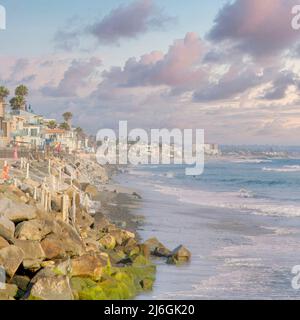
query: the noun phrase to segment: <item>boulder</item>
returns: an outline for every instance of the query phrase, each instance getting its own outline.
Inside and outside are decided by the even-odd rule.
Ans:
[[[14,238],[15,228],[15,227],[14,223],[4,216],[0,216],[0,236],[1,236],[7,240],[10,240]]]
[[[86,238],[84,242],[85,242],[86,250],[88,252],[99,252],[100,248],[100,247],[99,243],[95,240],[90,238]]]
[[[90,197],[90,198],[94,200],[97,196],[99,192],[96,186],[90,184],[89,183],[85,189],[85,193],[87,193]]]
[[[23,221],[35,219],[37,215],[36,210],[34,207],[22,203],[18,203],[7,198],[4,198],[0,200],[0,213],[7,218],[12,221],[16,223]]]
[[[45,275],[46,276],[39,276],[34,283],[31,289],[29,299],[32,300],[74,300],[72,291],[69,280],[68,276],[58,275],[53,275],[49,276]]]
[[[72,273],[71,273],[73,277],[87,277],[97,281],[98,279],[99,281],[102,275],[103,269],[107,264],[107,259],[105,259],[98,254],[87,254],[77,258],[71,260]]]
[[[8,295],[4,293],[1,293],[0,291],[0,301],[1,301],[16,300],[12,297],[11,297]]]
[[[71,226],[61,221],[57,221],[57,226],[56,231],[46,237],[41,243],[43,249],[46,255],[47,259],[54,259],[63,258],[67,256],[79,256],[85,253],[85,249],[84,244],[81,239],[76,230]]]
[[[13,245],[9,246],[0,250],[0,264],[5,270],[8,275],[12,278],[19,267],[23,261],[24,257],[24,253],[23,250]]]
[[[168,259],[167,263],[172,264],[184,263],[189,261],[191,257],[191,255],[190,251],[186,248],[184,246],[180,245],[180,246],[174,249]]]
[[[53,232],[57,229],[56,223],[55,221],[40,219],[35,219],[37,220],[26,221],[21,223],[17,225],[15,233],[15,237],[18,239],[23,240],[27,240],[40,241],[44,238],[49,234]]]
[[[41,245],[47,259],[61,259],[66,257],[66,252],[63,245],[62,241],[52,237],[45,238],[47,239],[42,240]]]
[[[76,219],[76,225],[80,227],[81,228],[87,228],[93,225],[95,221],[95,219],[87,213],[84,211],[77,210]]]
[[[113,250],[115,247],[117,243],[115,238],[110,234],[107,234],[103,236],[99,241],[99,242],[101,246],[102,247],[106,249]]]
[[[19,289],[25,292],[27,289],[30,282],[30,278],[27,276],[16,275],[12,278],[11,283],[16,285]]]
[[[7,247],[10,245],[4,238],[0,236],[0,249]]]
[[[161,242],[159,242],[157,238],[152,238],[148,240],[143,244],[146,245],[148,247],[152,255],[154,255],[160,257],[168,257],[171,255],[171,251],[164,246]]]
[[[40,265],[43,260],[45,260],[46,257],[41,245],[38,241],[26,240],[15,240],[14,245],[22,249],[24,253],[23,267],[26,269],[29,269],[33,271],[37,271],[41,267]]]
[[[76,177],[76,172],[75,168],[74,168],[70,165],[67,164],[64,169],[65,174],[69,175],[67,176],[72,176],[74,180]]]
[[[9,284],[5,283],[0,285],[0,296],[6,296],[9,298],[3,300],[8,300],[15,297],[18,291],[18,287],[14,284]]]

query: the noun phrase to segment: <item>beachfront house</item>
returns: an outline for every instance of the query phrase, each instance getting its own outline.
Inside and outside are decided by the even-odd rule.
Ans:
[[[44,128],[44,137],[47,145],[53,146],[54,147],[59,144],[60,144],[61,148],[66,151],[70,153],[76,150],[77,150],[77,137],[76,133],[74,129],[68,130],[57,128],[52,129],[48,128]]]

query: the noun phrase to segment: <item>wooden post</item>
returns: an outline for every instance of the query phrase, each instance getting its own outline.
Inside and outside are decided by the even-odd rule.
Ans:
[[[30,175],[29,174],[29,170],[30,166],[29,162],[27,162],[26,167],[26,179],[29,179]]]
[[[49,190],[48,195],[47,208],[48,210],[47,211],[51,212],[52,210],[51,202],[52,198],[51,196],[51,192]]]
[[[84,207],[85,208],[88,213],[89,211],[89,204],[90,200],[88,194],[85,194],[83,203]]]
[[[57,186],[57,190],[59,191],[61,187],[62,183],[62,169],[63,168],[59,167],[59,173]]]
[[[52,187],[55,192],[57,190],[56,179],[56,178],[53,174],[52,177]]]
[[[44,185],[42,185],[41,192],[41,204],[44,208],[44,203],[45,199],[44,201],[45,195]]]
[[[50,176],[51,174],[51,161],[49,158],[48,163],[48,172]]]
[[[69,223],[69,196],[65,194],[64,194],[62,198],[62,216],[63,220],[65,223]]]
[[[74,190],[73,194],[72,205],[72,221],[74,226],[75,226],[76,220],[76,193]]]

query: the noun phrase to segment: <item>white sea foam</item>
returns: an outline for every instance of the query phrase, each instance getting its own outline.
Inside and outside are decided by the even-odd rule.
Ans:
[[[261,215],[295,217],[300,217],[300,206],[292,204],[282,204],[281,202],[269,201],[265,199],[256,199],[252,197],[241,197],[240,192],[213,192],[201,190],[197,190],[171,187],[159,185],[155,185],[156,190],[164,194],[176,196],[179,201],[196,205],[206,206],[208,207],[225,208],[247,212],[254,214]]]
[[[300,172],[300,167],[299,165],[295,165],[291,166],[288,165],[284,166],[280,168],[265,167],[262,169],[263,171],[284,172]]]
[[[231,162],[238,163],[255,163],[253,164],[258,163],[256,164],[263,163],[272,163],[272,160],[268,159],[233,159],[235,160],[231,160]]]

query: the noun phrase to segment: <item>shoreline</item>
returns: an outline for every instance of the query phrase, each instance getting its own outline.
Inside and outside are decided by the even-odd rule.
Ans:
[[[151,290],[155,280],[156,268],[152,261],[153,256],[158,256],[169,263],[183,263],[190,259],[190,252],[181,246],[172,251],[163,246],[155,237],[141,243],[137,230],[142,219],[130,213],[130,209],[137,208],[138,194],[133,190],[125,189],[112,183],[112,170],[99,165],[94,161],[79,157],[75,159],[68,156],[61,158],[34,159],[11,162],[10,180],[2,182],[0,186],[0,253],[1,277],[0,300],[112,300],[133,299],[142,292]]]
[[[169,247],[179,240],[190,249],[193,257],[190,263],[179,268],[168,267],[158,261],[157,266],[157,279],[153,290],[148,294],[139,295],[138,299],[169,299],[173,300],[221,299],[273,299],[290,298],[299,299],[298,294],[291,286],[291,280],[293,276],[291,272],[292,266],[300,264],[297,258],[299,251],[298,244],[300,240],[300,223],[298,217],[257,215],[227,208],[208,207],[179,201],[176,195],[168,195],[153,189],[153,181],[157,179],[157,175],[149,174],[149,169],[144,172],[128,174],[119,177],[118,182],[130,187],[134,186],[143,190],[143,206],[139,212],[145,216],[145,223],[140,231],[143,239],[154,233]],[[170,185],[173,180],[165,177],[160,183]]]

